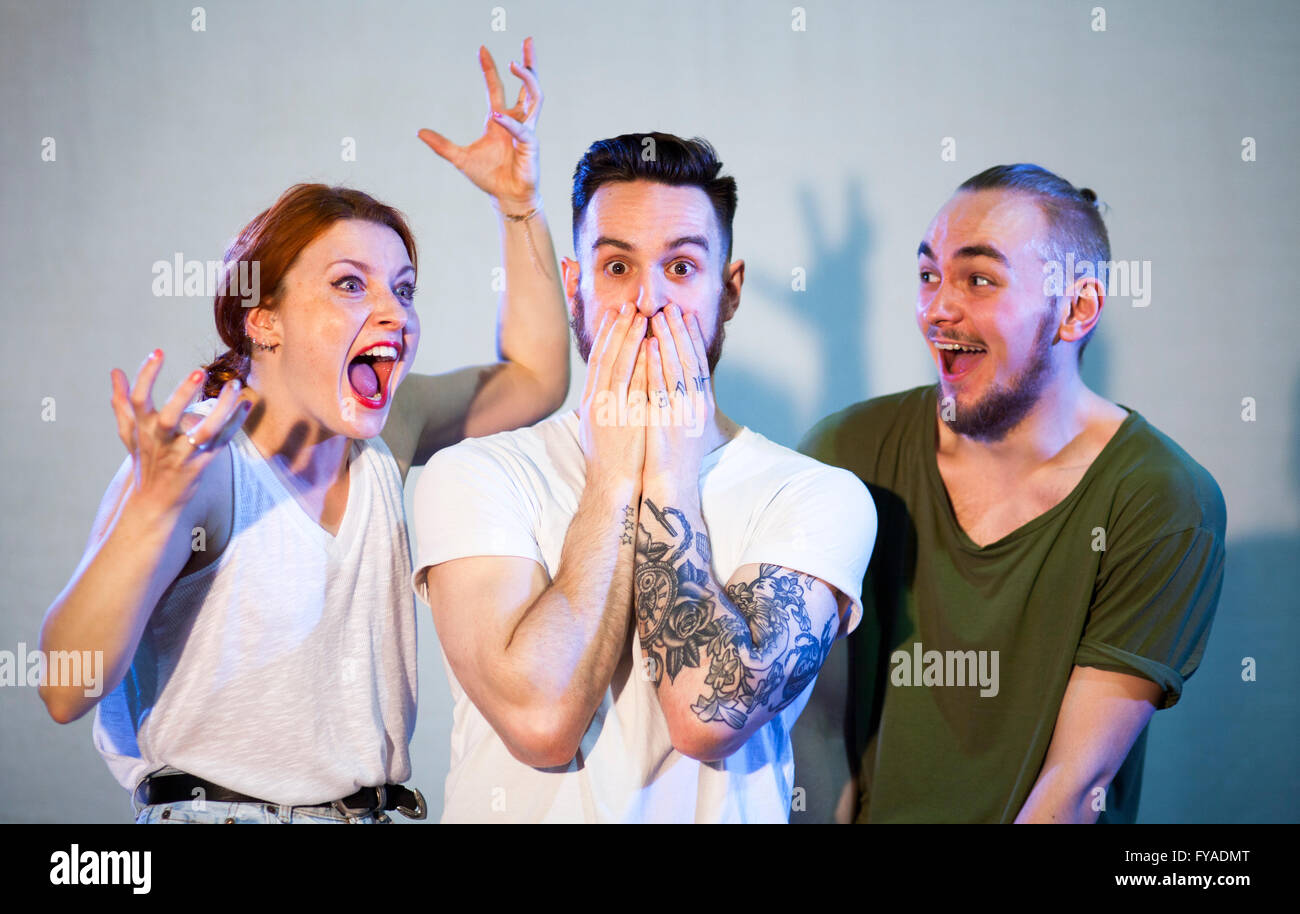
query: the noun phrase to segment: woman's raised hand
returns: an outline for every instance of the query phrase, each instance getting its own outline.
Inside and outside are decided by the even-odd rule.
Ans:
[[[160,411],[153,408],[152,388],[163,363],[163,351],[154,349],[141,367],[133,387],[129,387],[125,373],[116,368],[111,371],[112,403],[120,437],[132,459],[131,496],[160,514],[174,516],[195,494],[201,474],[242,425],[251,407],[251,401],[239,399],[241,383],[232,379],[223,388],[210,413],[201,419],[183,412],[203,384],[204,372],[196,369],[178,385]]]
[[[496,198],[503,212],[522,216],[537,205],[537,189],[540,172],[536,126],[543,98],[536,74],[532,38],[526,38],[522,46],[523,65],[512,62],[509,70],[523,82],[513,108],[505,108],[504,90],[492,57],[485,47],[479,48],[479,59],[487,87],[489,108],[483,135],[468,146],[457,146],[435,131],[426,128],[419,131],[419,137],[439,155],[451,163],[481,189]]]

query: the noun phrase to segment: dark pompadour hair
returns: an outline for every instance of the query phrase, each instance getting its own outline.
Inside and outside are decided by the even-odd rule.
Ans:
[[[992,167],[970,178],[959,186],[958,191],[976,191],[994,189],[1018,191],[1033,196],[1047,218],[1050,234],[1050,255],[1059,263],[1065,263],[1066,253],[1073,253],[1075,262],[1088,262],[1096,265],[1097,278],[1104,287],[1108,282],[1108,265],[1111,259],[1108,233],[1103,221],[1096,193],[1088,188],[1078,188],[1054,173],[1034,164],[1021,163]],[[1079,358],[1091,337],[1091,331],[1079,347]]]
[[[721,232],[726,263],[731,259],[732,225],[737,204],[737,192],[735,178],[719,175],[722,165],[711,145],[701,138],[687,139],[664,133],[652,133],[627,134],[594,142],[579,161],[574,172],[572,199],[574,248],[577,252],[579,231],[588,204],[601,185],[611,182],[645,179],[673,186],[695,186],[704,191],[712,204]]]

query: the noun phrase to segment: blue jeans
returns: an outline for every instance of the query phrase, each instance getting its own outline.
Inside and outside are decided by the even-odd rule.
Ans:
[[[196,801],[183,801],[178,803],[159,804],[137,807],[136,824],[288,824],[305,823],[328,824],[389,824],[392,820],[382,811],[350,819],[330,807],[292,807],[246,802],[239,803],[204,801],[201,808],[195,808]]]
[[[139,815],[134,816],[137,826],[189,826],[193,824],[226,824],[230,826],[260,826],[264,824],[293,824],[297,823],[338,824],[354,823],[363,826],[374,826],[393,822],[385,812],[377,811],[372,815],[360,815],[350,819],[328,806],[277,806],[272,803],[218,803],[203,801],[203,809],[194,809],[194,800],[139,807]]]
[[[373,813],[350,818],[330,806],[286,806],[270,803],[248,802],[216,802],[200,798],[160,804],[144,805],[132,798],[132,803],[136,816],[136,824],[294,824],[303,823],[326,824],[391,824],[391,819],[384,811],[378,810]],[[165,769],[164,773],[176,769]]]

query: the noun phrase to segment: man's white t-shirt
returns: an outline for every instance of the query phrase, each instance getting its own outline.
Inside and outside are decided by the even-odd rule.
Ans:
[[[636,672],[645,668],[634,624],[629,644],[573,760],[564,768],[535,769],[515,759],[462,689],[443,653],[455,705],[443,822],[788,822],[794,781],[790,731],[816,681],[726,760],[706,764],[674,750],[652,681]],[[701,510],[708,529],[715,578],[724,585],[739,567],[753,562],[781,565],[822,579],[853,601],[846,633],[861,621],[861,584],[876,532],[876,511],[866,488],[854,474],[819,463],[743,427],[737,436],[705,457],[700,473]],[[436,453],[420,477],[414,493],[415,591],[427,602],[426,576],[430,566],[470,556],[519,556],[536,560],[554,580],[564,540],[585,484],[585,459],[579,443],[577,413],[569,411],[528,428],[465,441]]]

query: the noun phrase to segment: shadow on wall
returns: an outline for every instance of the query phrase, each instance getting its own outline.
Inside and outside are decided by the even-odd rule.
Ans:
[[[783,318],[803,325],[813,333],[821,359],[815,368],[817,397],[811,415],[804,415],[793,392],[781,381],[788,373],[729,362],[724,354],[718,377],[719,398],[732,418],[777,442],[793,448],[814,421],[858,398],[862,390],[871,390],[869,369],[860,346],[870,310],[865,281],[870,240],[861,184],[854,179],[845,185],[845,228],[833,238],[811,185],[805,185],[797,192],[803,231],[812,262],[801,264],[747,264],[746,290],[768,301]],[[797,266],[806,269],[806,290],[797,291],[790,271]],[[781,340],[771,340],[771,361],[775,366],[786,354]],[[736,319],[744,320],[743,306]]]
[[[872,374],[860,346],[870,312],[866,281],[871,234],[865,212],[862,186],[851,180],[845,187],[845,229],[833,236],[811,186],[805,185],[797,192],[810,263],[748,265],[746,289],[771,303],[783,319],[801,324],[813,333],[820,359],[814,367],[816,396],[811,416],[805,415],[778,366],[769,371],[723,360],[718,379],[719,398],[732,418],[777,442],[793,448],[817,419],[860,398]],[[830,653],[811,696],[792,733],[795,767],[795,781],[790,822],[817,823],[833,821],[835,806],[850,775],[844,739],[845,709],[848,687],[846,641],[842,638]],[[806,289],[795,290],[791,269],[805,267]],[[771,358],[774,363],[786,356],[781,340],[771,340]]]
[[[1157,713],[1151,723],[1139,822],[1215,822],[1248,823],[1300,821],[1300,780],[1295,777],[1297,751],[1300,747],[1300,667],[1293,654],[1300,637],[1297,615],[1300,599],[1300,532],[1228,539],[1224,586],[1205,656],[1174,710]],[[1259,484],[1290,488],[1292,500],[1300,495],[1300,379],[1291,393],[1290,480],[1260,480]],[[1261,396],[1258,422],[1282,421],[1286,404]],[[1243,438],[1247,440],[1254,426],[1243,422]],[[1233,519],[1233,504],[1227,503],[1228,518]],[[1252,664],[1254,680],[1247,679]]]

